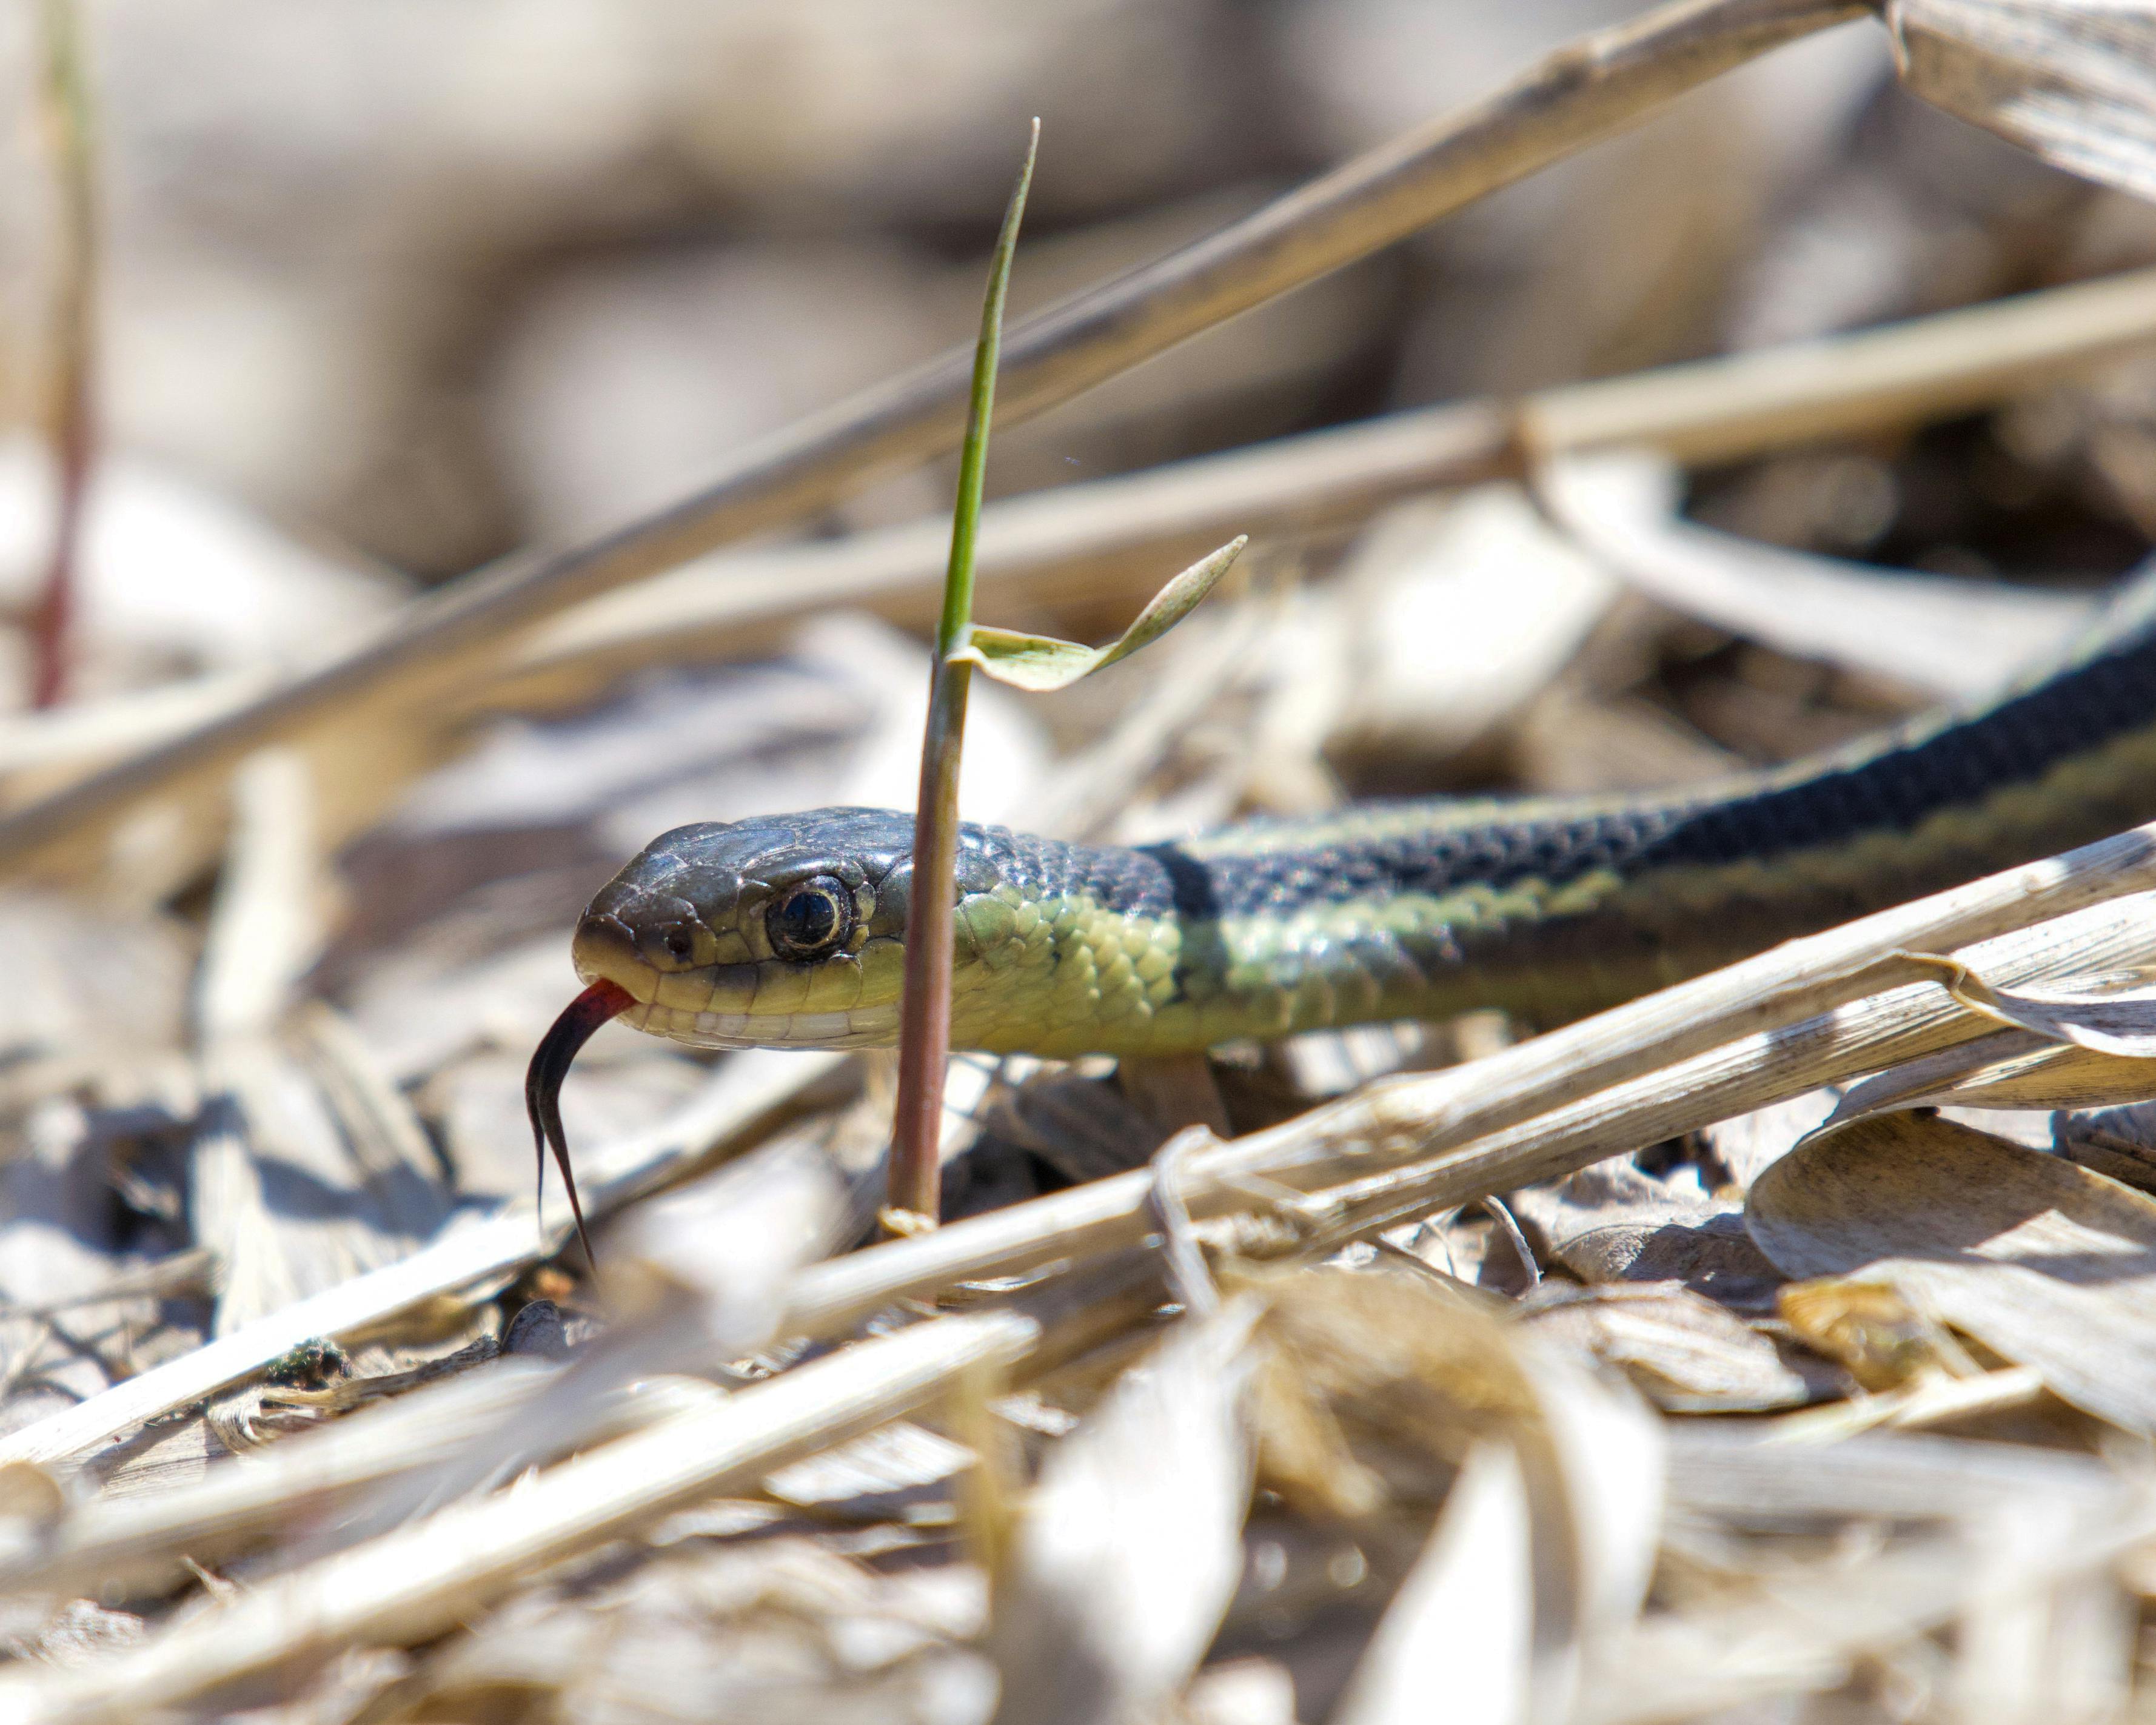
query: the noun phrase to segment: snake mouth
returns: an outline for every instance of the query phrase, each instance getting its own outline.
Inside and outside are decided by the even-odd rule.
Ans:
[[[898,1004],[839,1012],[776,1014],[675,1009],[660,1004],[630,1008],[623,1021],[632,1028],[693,1047],[711,1050],[777,1049],[792,1050],[848,1050],[896,1045],[898,1025]]]
[[[757,965],[719,963],[665,965],[653,963],[640,948],[633,931],[620,919],[603,912],[588,912],[579,923],[572,942],[572,960],[579,978],[590,985],[608,984],[619,990],[624,1002],[617,1010],[630,1028],[699,1045],[721,1047],[758,1046],[785,1037],[767,1034],[775,1026],[753,1014],[761,980]],[[732,1028],[732,1034],[710,1034],[711,1028],[722,1023]]]
[[[528,1068],[526,1082],[526,1111],[533,1131],[538,1183],[534,1209],[542,1206],[547,1156],[550,1149],[559,1168],[587,1262],[596,1271],[596,1263],[574,1179],[559,1107],[559,1091],[575,1056],[600,1027],[636,1004],[634,998],[618,983],[603,978],[591,983],[560,1014],[539,1043]]]

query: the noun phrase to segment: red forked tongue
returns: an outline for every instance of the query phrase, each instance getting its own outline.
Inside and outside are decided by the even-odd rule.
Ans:
[[[537,1045],[525,1080],[527,1112],[533,1129],[537,1168],[537,1201],[542,1205],[547,1152],[550,1147],[562,1178],[587,1261],[596,1271],[596,1263],[579,1200],[559,1110],[559,1089],[576,1055],[601,1026],[636,1003],[629,991],[612,981],[601,980],[589,985],[564,1009]]]

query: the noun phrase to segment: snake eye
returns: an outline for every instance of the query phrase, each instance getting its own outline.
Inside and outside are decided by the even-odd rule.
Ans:
[[[793,886],[773,906],[767,916],[767,929],[773,950],[782,957],[803,961],[823,956],[840,945],[850,930],[853,911],[851,892],[841,883],[829,877],[816,877]]]

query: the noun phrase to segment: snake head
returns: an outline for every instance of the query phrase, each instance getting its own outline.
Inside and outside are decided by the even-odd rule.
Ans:
[[[891,1044],[896,1036],[914,827],[911,817],[886,811],[843,808],[730,824],[707,823],[676,829],[655,839],[596,896],[578,922],[572,956],[582,980],[613,983],[632,999],[623,1020],[633,1027],[706,1047],[850,1048]]]
[[[697,1045],[850,1048],[895,1041],[903,968],[903,930],[914,834],[910,816],[850,808],[735,824],[700,824],[667,832],[634,858],[586,907],[572,942],[572,963],[586,987],[542,1038],[526,1072],[526,1100],[543,1183],[547,1153],[558,1163],[588,1260],[592,1255],[559,1109],[559,1091],[577,1051],[608,1019]]]

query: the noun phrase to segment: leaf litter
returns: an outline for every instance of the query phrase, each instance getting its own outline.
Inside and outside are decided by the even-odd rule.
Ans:
[[[2156,1311],[2155,834],[2143,832],[1830,932],[1584,1024],[1370,1027],[1176,1065],[962,1060],[946,1101],[946,1226],[866,1250],[891,1079],[875,1056],[695,1055],[603,1031],[565,1100],[609,1269],[596,1285],[511,1176],[517,1070],[567,985],[565,927],[608,860],[662,824],[829,802],[904,803],[920,698],[916,624],[936,567],[915,525],[725,554],[455,660],[465,686],[434,691],[393,653],[380,689],[305,736],[254,709],[230,778],[175,777],[143,752],[253,701],[313,636],[384,612],[386,587],[249,527],[218,557],[318,605],[259,646],[121,597],[79,709],[0,727],[12,809],[117,754],[144,775],[70,870],[112,889],[102,904],[13,887],[0,911],[15,964],[0,1029],[0,1718],[774,1720],[1618,1721],[1697,1717],[2110,1719],[2146,1708],[2156,1576]],[[983,659],[1028,687],[1089,681],[1025,709],[977,691],[968,815],[1128,842],[1240,812],[1306,811],[1387,789],[1606,788],[1802,752],[2035,661],[2089,611],[2088,518],[2156,520],[2110,393],[2073,368],[2156,332],[2156,293],[2129,277],[1870,331],[1373,422],[999,504],[983,523],[983,592],[1025,628],[976,633]],[[1886,8],[1911,88],[2099,179],[2146,183],[2142,24],[2121,12],[1927,3]],[[1522,145],[1434,143],[1416,170],[1440,205],[1581,140],[1565,90],[1644,108],[1718,64],[1853,10],[1753,1],[1637,24],[1496,99],[1563,121]],[[1943,420],[1975,413],[1991,460],[2069,521],[2030,572],[1974,529],[1852,526],[1865,484],[1938,501]],[[1209,609],[1133,668],[1112,664],[1224,576],[1236,545],[1193,567],[1110,649],[1076,648],[1172,567],[1247,525],[1253,537]],[[1336,251],[1382,238],[1361,178],[1308,218]],[[1119,290],[1110,311],[1183,292],[1172,271]],[[1911,307],[1937,302],[1935,265],[1906,264]]]

